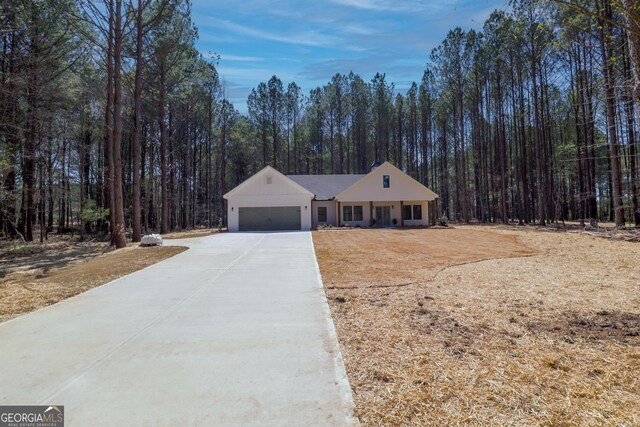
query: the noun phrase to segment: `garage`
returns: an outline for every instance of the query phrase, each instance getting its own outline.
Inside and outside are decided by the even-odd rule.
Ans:
[[[239,207],[239,231],[264,231],[287,230],[301,230],[301,210],[300,206],[272,206],[268,207]]]
[[[276,170],[270,166],[266,167],[237,186],[223,197],[227,200],[227,227],[229,231],[268,231],[311,230],[311,204],[315,194]]]

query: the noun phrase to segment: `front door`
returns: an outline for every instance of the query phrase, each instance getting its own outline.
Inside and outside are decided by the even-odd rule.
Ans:
[[[387,227],[391,226],[391,206],[375,206],[375,213],[376,225],[379,227]]]

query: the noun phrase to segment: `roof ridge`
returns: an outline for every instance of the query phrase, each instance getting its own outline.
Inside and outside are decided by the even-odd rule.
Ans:
[[[367,175],[367,173],[361,174],[348,174],[344,173],[346,174],[287,174],[284,176],[358,176]]]
[[[316,200],[328,200],[332,199],[347,188],[363,178],[367,174],[310,174],[306,175],[302,174],[295,174],[291,175],[287,175],[287,177],[309,191],[315,194]]]

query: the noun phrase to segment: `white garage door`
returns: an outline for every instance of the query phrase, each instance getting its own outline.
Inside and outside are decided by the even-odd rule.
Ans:
[[[301,230],[301,210],[299,206],[290,206],[286,207],[280,206],[278,207],[243,207],[239,208],[239,231],[263,231],[286,230]]]

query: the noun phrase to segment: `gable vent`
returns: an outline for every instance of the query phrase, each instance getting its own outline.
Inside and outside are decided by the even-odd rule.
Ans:
[[[272,177],[267,177],[267,184],[272,184]]]

